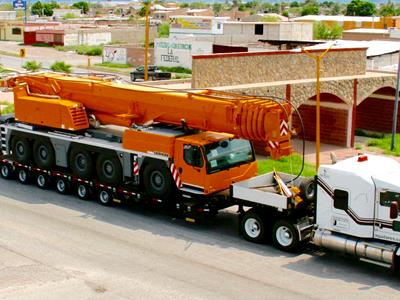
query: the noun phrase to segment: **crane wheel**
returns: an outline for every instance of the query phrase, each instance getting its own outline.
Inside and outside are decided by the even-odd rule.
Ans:
[[[159,162],[151,162],[145,167],[144,172],[144,186],[147,193],[152,196],[158,198],[165,200],[170,199],[174,194],[176,190],[176,185],[172,177],[171,173],[167,167],[167,166]]]
[[[97,159],[96,164],[96,168],[98,177],[101,182],[109,184],[113,184],[118,185],[122,184],[122,166],[117,156],[112,154],[100,154]]]
[[[35,162],[36,163],[38,167],[45,169],[52,169],[55,165],[55,153],[53,147],[51,143],[45,140],[36,140],[34,143],[33,150],[33,154]]]
[[[73,147],[70,153],[69,158],[69,165],[72,171],[72,173],[78,177],[86,179],[91,179],[93,174],[94,166],[92,155],[91,156],[90,152],[79,148]]]
[[[13,157],[17,162],[25,164],[29,164],[31,161],[32,153],[31,146],[27,139],[22,137],[16,136],[15,135],[12,139],[12,147],[11,145]]]

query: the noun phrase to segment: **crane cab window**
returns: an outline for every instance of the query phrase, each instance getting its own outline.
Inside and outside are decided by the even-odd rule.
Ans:
[[[196,167],[202,167],[203,165],[203,159],[200,147],[191,145],[189,144],[185,144],[184,147],[184,161],[189,165]]]

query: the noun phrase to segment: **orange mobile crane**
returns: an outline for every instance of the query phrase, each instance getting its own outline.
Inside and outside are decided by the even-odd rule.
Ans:
[[[14,93],[15,117],[0,125],[3,157],[0,163],[0,175],[8,179],[15,174],[21,183],[35,181],[40,188],[47,188],[53,183],[60,194],[75,191],[79,198],[85,199],[94,194],[102,205],[111,205],[114,199],[134,199],[138,202],[159,201],[176,208],[188,218],[193,220],[198,213],[216,214],[220,209],[237,204],[253,207],[271,207],[260,200],[249,201],[232,196],[232,184],[252,178],[257,175],[257,165],[251,141],[265,142],[267,151],[275,158],[291,153],[290,132],[287,127],[291,105],[267,99],[205,89],[197,90],[179,91],[141,85],[124,84],[92,77],[82,77],[48,73],[18,75],[8,79],[7,83]],[[297,202],[292,205],[291,199],[283,206],[289,208],[298,207]],[[277,212],[289,215],[288,211],[278,207]],[[298,227],[305,230],[308,225]]]

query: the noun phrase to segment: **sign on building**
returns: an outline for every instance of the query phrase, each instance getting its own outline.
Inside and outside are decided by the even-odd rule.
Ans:
[[[155,64],[161,66],[166,66],[170,67],[179,66],[191,69],[192,67],[192,55],[201,54],[208,54],[212,53],[212,42],[204,41],[195,41],[188,39],[169,39],[155,39]]]
[[[13,8],[16,9],[25,9],[26,7],[26,0],[13,0]]]
[[[120,64],[126,64],[128,63],[127,58],[127,50],[126,48],[118,47],[104,47],[103,52],[103,62],[117,63]]]
[[[201,19],[191,18],[181,18],[177,17],[179,18],[174,18],[171,24],[172,29],[173,28],[188,29],[194,29],[211,30],[212,24],[212,20],[208,18]]]

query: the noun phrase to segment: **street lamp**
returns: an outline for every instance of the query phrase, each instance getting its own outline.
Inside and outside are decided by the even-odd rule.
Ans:
[[[302,48],[302,53],[304,53],[311,58],[315,60],[316,64],[316,168],[317,172],[320,164],[320,68],[321,62],[324,57],[333,45],[329,46],[321,55],[312,54],[308,51],[306,49]]]
[[[149,40],[149,14],[151,3],[151,2],[152,1],[148,0],[144,2],[145,6],[145,49],[144,68],[144,81],[147,81],[148,79],[148,60]]]

